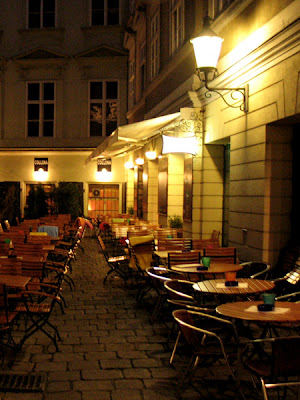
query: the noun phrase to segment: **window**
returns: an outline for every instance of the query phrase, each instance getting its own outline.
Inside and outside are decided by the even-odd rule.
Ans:
[[[119,0],[91,0],[91,26],[100,25],[119,25]]]
[[[36,82],[27,84],[27,137],[54,137],[55,104],[55,84],[52,82]]]
[[[184,0],[170,0],[170,46],[171,44],[170,50],[172,55],[179,49],[183,42],[184,38]]]
[[[90,136],[108,136],[117,128],[118,122],[118,82],[114,81],[100,81],[96,82],[90,82],[89,110],[90,114]]]
[[[129,89],[128,93],[129,97],[129,108],[131,108],[135,103],[135,58],[132,58],[129,63]]]
[[[219,15],[231,4],[236,0],[209,0],[209,14],[213,19],[217,17]]]
[[[55,4],[56,0],[28,0],[28,28],[42,28],[55,27],[55,8],[56,10]]]
[[[146,86],[146,42],[143,42],[140,46],[140,60],[139,65],[140,63],[140,84],[141,94],[142,94]]]
[[[159,16],[158,11],[153,17],[151,21],[150,30],[150,77],[151,81],[158,73],[159,69]]]

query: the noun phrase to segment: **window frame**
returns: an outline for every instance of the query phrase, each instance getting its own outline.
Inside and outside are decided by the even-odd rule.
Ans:
[[[27,0],[26,3],[26,28],[29,29],[39,29],[56,28],[57,26],[57,0],[54,0],[54,8],[55,6],[54,13],[54,25],[50,27],[45,27],[44,24],[44,15],[43,11],[44,7],[44,2],[48,0],[40,0],[41,7],[40,12],[40,26],[38,27],[30,27],[29,24],[29,17],[30,13],[29,6],[29,0]]]
[[[150,24],[150,79],[151,81],[158,75],[160,66],[160,15],[158,9],[153,16],[152,16]]]
[[[184,0],[170,0],[169,5],[169,16],[170,20],[169,25],[170,47],[170,55],[173,55],[180,49],[184,42],[185,34],[185,26],[184,22],[185,10],[185,5]]]
[[[236,0],[208,0],[208,12],[212,19],[216,19],[217,18],[228,9],[228,7],[232,5],[235,1]]]
[[[112,132],[106,136],[106,127],[107,123],[106,112],[106,105],[108,101],[107,96],[107,85],[106,87],[107,82],[117,82],[117,99],[108,99],[111,101],[116,101],[117,107],[117,122],[116,127],[120,126],[119,125],[120,115],[120,83],[118,79],[93,79],[88,82],[88,134],[89,138],[98,137],[109,137]],[[91,121],[92,121],[90,112],[91,110],[91,103],[97,103],[102,103],[102,130],[101,135],[91,135]],[[102,89],[102,99],[91,99],[91,82],[101,82],[103,86]],[[105,115],[105,119],[103,119],[103,115]]]
[[[135,54],[129,61],[129,73],[128,96],[128,100],[129,108],[130,108],[135,104],[136,84],[136,65]]]
[[[89,16],[89,24],[91,27],[98,26],[116,26],[120,25],[121,17],[121,1],[119,0],[118,13],[118,23],[116,24],[108,24],[108,14],[109,16],[108,10],[110,9],[109,6],[109,1],[111,0],[103,0],[104,2],[104,19],[103,24],[93,24],[93,11],[92,0],[89,0],[89,11],[90,9]]]
[[[141,42],[139,46],[139,61],[140,81],[140,93],[142,97],[142,95],[146,87],[147,80],[147,76],[146,65],[147,67],[146,58],[146,50],[147,52],[146,44],[146,40],[145,40]]]
[[[56,131],[56,82],[51,80],[52,81],[30,81],[26,82],[26,138],[39,138],[43,137],[48,138],[54,138]],[[29,119],[28,108],[29,104],[39,104],[39,120],[38,118],[39,126],[39,135],[35,136],[29,135],[29,122],[34,120]],[[51,82],[54,86],[54,91],[53,100],[47,100],[43,99],[44,88],[44,84],[47,84]],[[39,84],[39,100],[29,100],[28,96],[29,96],[29,84]],[[44,120],[44,104],[53,104],[53,120],[48,120],[50,119]],[[52,136],[44,135],[44,126],[43,124],[47,121],[53,121],[53,132]]]

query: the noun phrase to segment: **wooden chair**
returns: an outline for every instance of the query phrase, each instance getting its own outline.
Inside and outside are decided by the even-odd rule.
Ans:
[[[231,263],[236,264],[237,262],[236,247],[220,247],[218,248],[205,248],[203,251],[203,256],[211,257],[211,262],[222,263]]]
[[[237,272],[237,277],[240,278],[252,278],[263,279],[267,279],[272,266],[264,262],[255,262],[249,261],[251,262],[245,262],[240,264],[243,266],[243,269]]]
[[[157,244],[157,249],[160,250],[173,250],[173,251],[177,250],[181,250],[181,251],[185,249],[185,240],[180,238],[175,238],[177,239],[158,239]]]
[[[251,357],[244,357],[243,362],[244,366],[256,377],[260,380],[264,400],[268,400],[268,390],[276,389],[278,392],[280,388],[285,390],[293,386],[300,386],[300,336],[291,336],[287,337],[281,337],[253,340],[247,347],[252,346],[271,345],[271,352],[265,358],[261,359],[253,358],[251,351]],[[243,352],[247,354],[247,349]],[[299,377],[296,380],[295,377]],[[294,378],[291,380],[288,378]]]
[[[207,248],[219,248],[219,240],[207,239],[192,239],[192,249],[195,250],[199,250]]]
[[[15,343],[12,336],[13,325],[19,312],[10,309],[6,285],[0,284],[0,341],[2,356],[2,362],[4,358],[6,347],[14,347]]]
[[[170,270],[173,265],[186,264],[198,264],[200,263],[201,253],[200,251],[193,251],[189,252],[180,252],[182,253],[176,252],[169,252],[168,255],[168,267]]]

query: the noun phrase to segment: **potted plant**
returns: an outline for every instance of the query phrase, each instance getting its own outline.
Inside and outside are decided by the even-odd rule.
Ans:
[[[177,235],[178,237],[182,237],[183,235],[183,218],[178,215],[168,216],[168,223],[169,227],[176,230],[177,231]]]
[[[133,215],[134,214],[134,210],[133,206],[129,206],[127,209],[127,211],[129,215]]]

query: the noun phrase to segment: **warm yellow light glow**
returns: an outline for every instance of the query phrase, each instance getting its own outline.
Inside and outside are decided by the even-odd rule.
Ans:
[[[186,153],[195,155],[197,152],[197,146],[198,146],[196,137],[195,136],[191,137],[187,137],[183,138],[173,137],[162,135],[163,143],[162,154],[173,153]]]
[[[147,158],[147,159],[151,160],[155,160],[157,157],[157,153],[154,151],[146,151],[145,154]]]
[[[222,45],[223,39],[217,36],[199,36],[189,41],[193,44],[196,61],[197,68],[216,68],[220,54],[221,49]]]
[[[112,172],[108,172],[104,167],[101,171],[97,171],[96,173],[97,181],[106,182],[108,182],[112,180]]]
[[[124,165],[126,169],[132,169],[134,166],[133,162],[131,161],[126,161]]]
[[[144,159],[139,157],[135,160],[135,161],[137,165],[143,165],[144,163]]]
[[[43,168],[39,168],[38,171],[34,171],[34,179],[37,181],[41,182],[43,181],[47,181],[48,179],[48,172],[43,170]]]

